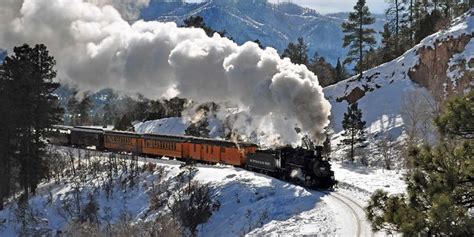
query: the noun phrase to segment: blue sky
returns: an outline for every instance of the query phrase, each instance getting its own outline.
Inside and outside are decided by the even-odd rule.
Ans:
[[[315,9],[321,13],[325,13],[340,12],[344,11],[345,12],[351,11],[357,0],[293,0],[293,2],[297,4]],[[370,10],[373,13],[384,13],[384,9],[387,8],[387,4],[385,0],[366,0]],[[188,2],[198,2],[202,0],[188,0]],[[276,2],[279,0],[268,0],[272,2]]]

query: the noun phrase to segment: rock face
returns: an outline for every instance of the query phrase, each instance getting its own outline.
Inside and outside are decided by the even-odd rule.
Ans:
[[[466,47],[473,39],[473,34],[461,36],[457,38],[449,37],[440,41],[436,41],[433,47],[423,47],[418,50],[419,59],[419,63],[413,68],[408,73],[411,79],[428,89],[440,101],[454,94],[463,94],[473,86],[472,84],[474,76],[473,69],[474,60],[472,57],[467,63],[465,57],[458,60],[453,60],[453,57],[466,51]],[[468,52],[466,53],[474,54],[474,52]]]

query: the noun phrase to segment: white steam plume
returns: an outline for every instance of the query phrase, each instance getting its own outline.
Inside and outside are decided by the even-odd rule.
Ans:
[[[316,76],[304,66],[292,64],[288,59],[280,59],[277,51],[271,48],[261,49],[254,43],[249,42],[240,46],[231,41],[216,34],[209,38],[201,29],[178,28],[175,23],[169,23],[137,21],[132,24],[128,23],[112,5],[94,4],[94,1],[72,0],[59,1],[39,0],[2,0],[0,4],[0,47],[8,49],[23,43],[44,43],[56,58],[59,79],[64,82],[71,82],[85,90],[96,90],[108,87],[128,93],[140,93],[151,98],[177,95],[199,101],[231,102],[237,106],[239,114],[244,116],[234,116],[234,129],[246,137],[255,136],[265,133],[267,137],[279,137],[280,143],[291,144],[298,143],[302,134],[297,134],[294,128],[299,127],[311,135],[315,141],[322,142],[324,129],[329,123],[330,104],[324,97]],[[222,110],[221,119],[226,115]]]

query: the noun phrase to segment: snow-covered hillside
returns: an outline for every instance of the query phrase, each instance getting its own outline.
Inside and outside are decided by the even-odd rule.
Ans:
[[[193,176],[193,180],[211,185],[220,202],[220,208],[215,212],[207,223],[199,226],[199,236],[241,236],[251,232],[257,235],[270,229],[276,233],[286,233],[320,235],[335,235],[342,227],[336,227],[333,217],[333,210],[326,205],[322,200],[325,194],[318,192],[312,192],[300,187],[293,185],[262,175],[236,168],[224,166],[198,166],[197,171]],[[107,167],[106,156],[93,158],[82,164],[82,170],[76,166],[76,172],[84,175],[62,177],[60,182],[51,181],[41,184],[36,195],[32,196],[29,202],[29,210],[36,215],[27,228],[30,233],[55,233],[59,230],[64,230],[72,221],[71,216],[73,207],[66,205],[73,205],[74,195],[80,193],[80,206],[88,204],[89,196],[93,194],[98,206],[98,220],[105,225],[117,223],[124,214],[128,215],[133,223],[140,223],[154,220],[159,212],[165,210],[153,210],[150,206],[150,195],[156,194],[156,186],[157,182],[173,187],[179,184],[179,174],[184,171],[180,167],[181,163],[176,161],[160,160],[139,161],[139,166],[143,166],[134,180],[139,182],[131,184],[129,161],[119,166],[119,170],[115,172],[110,184],[107,169],[101,170],[100,166]],[[0,212],[0,236],[14,236],[19,233],[20,223],[16,222],[16,205],[10,205],[4,210]],[[305,222],[293,221],[280,225],[287,220],[291,220],[292,216],[303,216],[308,220],[318,221],[315,223],[307,223],[304,229]],[[98,159],[102,160],[102,165],[93,162]],[[152,161],[157,167],[147,164]],[[318,228],[310,228],[316,224]],[[87,164],[93,164],[89,169]]]
[[[174,117],[170,118],[167,118],[136,123],[134,127],[135,132],[141,133],[158,134],[180,135],[184,135],[186,130],[190,125],[190,123],[184,119],[180,117]],[[209,131],[209,138],[220,138],[224,137],[224,134],[221,122],[217,118],[210,116],[207,120],[209,124],[207,128]]]
[[[221,31],[225,30],[228,36],[233,38],[239,44],[258,39],[265,46],[270,46],[275,48],[281,53],[287,46],[289,42],[295,42],[298,37],[303,37],[309,45],[309,55],[312,56],[316,52],[335,65],[336,59],[346,57],[346,50],[341,47],[343,35],[340,25],[348,17],[345,13],[322,15],[315,10],[288,3],[277,5],[269,3],[265,0],[240,0],[236,1],[220,0],[213,0],[202,3],[181,3],[177,2],[165,3],[161,0],[152,0],[147,8],[142,9],[142,18],[147,20],[174,21],[181,25],[183,20],[192,15],[199,15],[203,17],[206,23],[214,29]],[[384,19],[382,15],[375,15],[377,21],[373,26],[377,32],[382,30]]]
[[[419,100],[426,100],[425,106],[434,105],[436,93],[434,89],[435,85],[444,88],[445,93],[451,92],[453,93],[467,91],[474,86],[472,76],[467,76],[474,71],[473,61],[474,53],[472,49],[474,42],[474,8],[473,10],[454,20],[448,28],[427,37],[422,42],[406,52],[397,59],[364,72],[362,80],[358,80],[358,75],[328,87],[324,88],[325,95],[332,105],[332,126],[334,130],[333,145],[337,144],[341,138],[343,114],[347,111],[348,102],[358,102],[363,114],[363,119],[366,123],[370,146],[376,141],[388,134],[395,140],[401,140],[405,126],[410,118],[404,117],[403,110],[408,96],[415,94]],[[441,50],[445,46],[462,40],[466,42],[457,49],[453,47],[445,60],[449,62],[450,68],[457,66],[461,71],[448,69],[439,75],[425,76],[422,81],[417,74],[427,62],[426,55],[431,51]],[[438,61],[443,60],[440,53],[437,58],[433,58],[432,61]],[[432,64],[432,68],[427,70],[436,70]],[[463,85],[463,89],[456,89]]]

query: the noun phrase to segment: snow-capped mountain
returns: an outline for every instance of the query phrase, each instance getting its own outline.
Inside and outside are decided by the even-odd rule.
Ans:
[[[342,48],[343,33],[341,29],[341,23],[347,19],[347,13],[342,13],[323,15],[312,9],[302,7],[298,5],[289,3],[279,4],[272,4],[264,0],[211,0],[200,3],[189,3],[158,0],[151,0],[149,6],[141,10],[142,18],[146,20],[174,21],[181,25],[183,20],[193,15],[198,15],[203,17],[206,23],[214,29],[227,32],[227,36],[233,38],[237,43],[241,44],[247,41],[259,40],[263,46],[270,46],[275,48],[281,53],[287,46],[289,42],[295,42],[298,37],[303,37],[309,48],[309,57],[316,52],[334,64],[338,58],[346,57],[346,49]],[[382,15],[375,15],[377,22],[372,26],[378,31],[382,30],[384,19]]]

